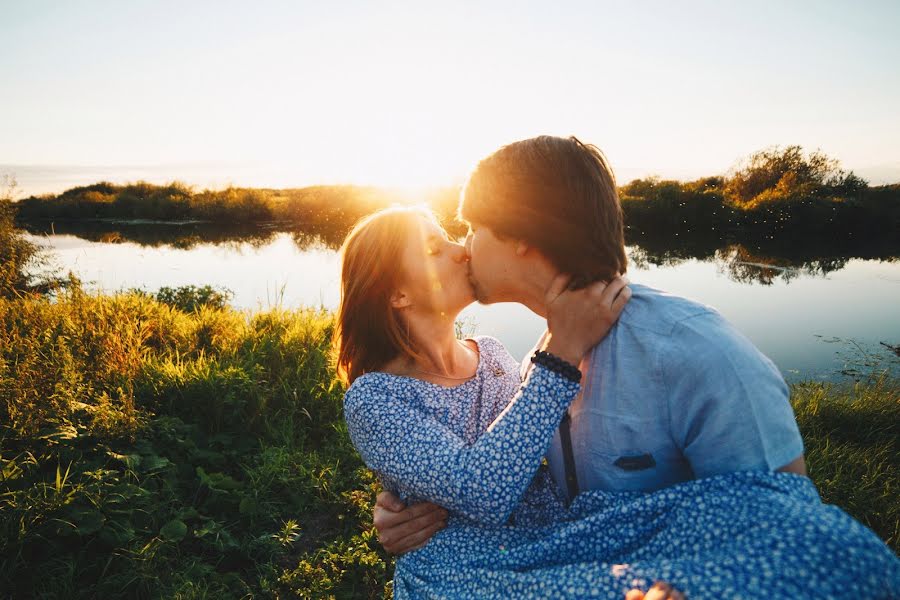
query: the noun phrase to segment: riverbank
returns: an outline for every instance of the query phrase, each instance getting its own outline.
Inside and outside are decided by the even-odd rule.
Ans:
[[[657,264],[689,257],[711,257],[723,248],[739,246],[756,263],[777,257],[784,267],[817,260],[831,261],[849,257],[886,260],[900,255],[895,233],[900,225],[900,184],[873,186],[818,150],[806,154],[800,146],[764,148],[739,162],[729,173],[684,182],[655,178],[636,179],[617,188],[624,216],[626,244],[646,249],[650,262]],[[141,238],[148,223],[193,224],[213,237],[227,239],[251,229],[292,231],[301,238],[337,248],[353,224],[366,214],[393,203],[415,201],[430,205],[452,236],[463,236],[468,227],[455,219],[460,187],[433,188],[414,197],[392,189],[346,185],[316,186],[292,189],[229,188],[200,191],[181,182],[159,185],[142,182],[120,185],[103,182],[67,190],[59,194],[25,198],[13,204],[18,224],[32,232],[53,232],[57,223],[68,229],[87,231],[113,227],[106,235]],[[7,196],[14,197],[14,180],[7,178]]]
[[[745,242],[788,236],[814,239],[820,243],[823,235],[855,234],[875,241],[882,239],[897,251],[892,235],[900,219],[900,184],[852,189],[798,189],[744,202],[729,194],[727,181],[719,176],[689,182],[637,180],[619,188],[630,243],[645,243],[662,235],[666,243],[677,237],[699,239],[706,243]],[[133,222],[202,223],[232,226],[278,223],[284,228],[304,227],[339,240],[359,218],[377,209],[403,200],[387,189],[343,185],[282,189],[232,188],[199,191],[180,182],[160,186],[142,182],[122,186],[103,182],[70,189],[60,194],[25,198],[15,203],[16,219],[21,223],[100,220]],[[417,200],[430,205],[439,214],[452,233],[462,234],[465,228],[454,219],[460,188],[443,188],[424,193]]]
[[[325,311],[276,309],[254,313],[235,311],[218,299],[197,297],[198,290],[170,290],[158,297],[145,293],[90,295],[73,286],[55,301],[40,298],[0,299],[0,588],[15,597],[239,597],[245,594],[381,598],[389,586],[393,561],[380,550],[370,525],[371,506],[379,486],[351,447],[341,416],[341,392],[327,359],[333,317]],[[896,551],[900,546],[900,473],[897,442],[900,437],[900,383],[886,375],[848,386],[806,382],[792,386],[792,400],[805,442],[810,471],[825,501],[838,505],[877,532]]]

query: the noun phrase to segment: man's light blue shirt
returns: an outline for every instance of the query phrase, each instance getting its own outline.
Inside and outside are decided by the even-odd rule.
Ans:
[[[630,283],[633,294],[616,325],[584,361],[584,393],[570,406],[572,442],[580,490],[654,490],[692,479],[745,470],[775,470],[801,456],[803,445],[789,400],[789,391],[777,367],[748,340],[711,307],[644,286]],[[564,464],[558,431],[548,454],[551,472],[565,494]]]

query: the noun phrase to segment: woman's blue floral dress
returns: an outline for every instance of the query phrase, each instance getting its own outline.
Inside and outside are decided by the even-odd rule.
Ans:
[[[564,412],[579,390],[579,386],[538,365],[520,386],[518,365],[495,338],[479,337],[480,362],[475,378],[450,388],[407,377],[372,372],[357,379],[347,392],[343,408],[352,440],[368,466],[379,474],[385,486],[408,502],[428,500],[444,506],[451,513],[447,528],[435,535],[425,547],[397,558],[394,582],[395,598],[622,598],[632,587],[648,588],[655,580],[665,580],[693,598],[900,598],[900,561],[875,534],[836,507],[822,504],[810,479],[786,473],[744,472],[688,482],[651,493],[589,491],[581,494],[566,508],[542,459]]]

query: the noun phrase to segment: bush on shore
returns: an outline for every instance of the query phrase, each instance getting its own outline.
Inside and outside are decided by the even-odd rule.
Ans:
[[[14,219],[17,207],[13,204],[16,188],[15,179],[5,175],[0,181],[0,298],[13,298],[24,294],[45,292],[54,284],[52,279],[35,276],[34,271],[46,264],[45,257],[37,246],[24,238],[21,231],[16,229]]]

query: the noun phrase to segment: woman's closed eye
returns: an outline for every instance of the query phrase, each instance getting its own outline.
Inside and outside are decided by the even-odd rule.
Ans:
[[[425,253],[428,256],[437,256],[441,254],[446,247],[452,243],[446,233],[442,231],[440,235],[433,234],[426,237],[424,241]]]

